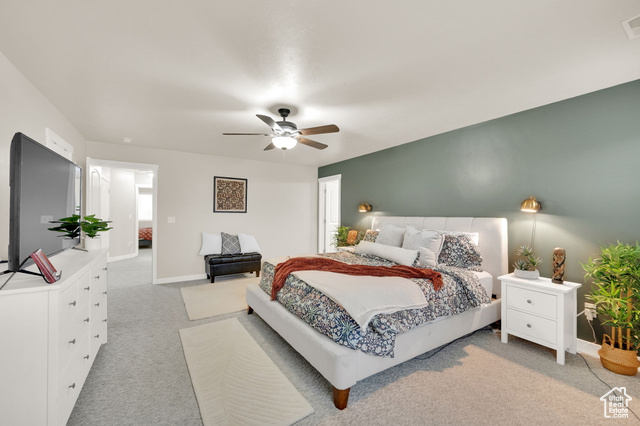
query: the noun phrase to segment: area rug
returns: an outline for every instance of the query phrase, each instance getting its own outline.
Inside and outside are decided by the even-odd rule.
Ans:
[[[191,321],[240,311],[247,309],[246,299],[246,286],[250,284],[259,282],[259,278],[247,278],[233,280],[223,281],[216,283],[181,288],[181,292],[187,312],[188,317]]]
[[[289,425],[313,413],[313,408],[296,389],[255,341],[237,319],[233,318],[184,329],[179,331],[188,368],[204,425]]]

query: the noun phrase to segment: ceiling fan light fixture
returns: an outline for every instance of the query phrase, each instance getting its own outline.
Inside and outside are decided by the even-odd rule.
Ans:
[[[294,147],[297,143],[297,141],[295,138],[287,136],[280,136],[272,138],[272,142],[277,148],[282,149],[290,149]]]

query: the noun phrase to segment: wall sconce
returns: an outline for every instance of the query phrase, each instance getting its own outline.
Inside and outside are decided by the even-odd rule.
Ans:
[[[358,209],[359,212],[368,212],[372,210],[372,205],[371,205],[367,203],[361,203]]]
[[[540,209],[541,211],[542,206],[540,202],[536,200],[535,196],[530,196],[528,199],[524,200],[521,204],[521,211],[526,212],[537,213]]]

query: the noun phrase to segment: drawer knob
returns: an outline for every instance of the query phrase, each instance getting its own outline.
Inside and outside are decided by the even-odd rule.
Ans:
[[[107,267],[103,267],[103,269],[102,267],[103,271],[107,271]]]
[[[93,278],[97,279],[100,279],[100,275],[98,275]]]
[[[76,343],[76,339],[74,338],[73,340],[69,341],[69,344],[75,344]]]
[[[87,359],[87,361],[90,357],[88,354],[84,356],[83,359]]]
[[[98,338],[101,336],[98,334],[93,337]]]
[[[103,319],[103,322],[107,322],[107,319]]]
[[[90,320],[90,318],[86,318],[87,319],[83,319],[85,320],[83,321],[88,323]]]
[[[73,384],[68,386],[68,388],[75,389],[76,385],[74,382]]]
[[[74,300],[74,301],[68,304],[71,306],[76,306],[77,302]]]
[[[532,327],[531,324],[527,324],[527,327],[530,328]]]
[[[84,290],[89,291],[90,290],[90,286],[88,286],[84,288]]]
[[[102,294],[106,295],[107,293],[107,291],[104,291]]]
[[[95,304],[96,307],[99,307],[100,305],[99,301],[98,303]]]
[[[528,304],[531,304],[532,302],[529,298],[527,301]]]

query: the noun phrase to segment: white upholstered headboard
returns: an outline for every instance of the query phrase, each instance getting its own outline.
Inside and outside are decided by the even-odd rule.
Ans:
[[[508,251],[507,222],[506,218],[445,217],[411,217],[389,216],[374,216],[371,229],[378,229],[387,224],[391,224],[403,227],[409,225],[419,229],[472,232],[479,233],[478,247],[483,258],[482,268],[493,276],[493,293],[500,298],[501,287],[497,277],[508,273]]]

